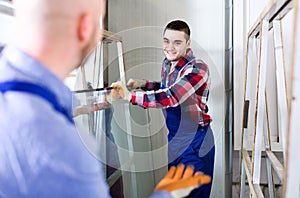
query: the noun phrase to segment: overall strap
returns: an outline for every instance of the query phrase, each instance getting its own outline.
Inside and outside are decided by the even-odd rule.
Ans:
[[[24,92],[36,95],[42,98],[51,104],[54,109],[58,112],[64,115],[68,120],[70,122],[74,125],[74,121],[72,115],[64,108],[60,105],[54,93],[48,89],[46,88],[32,83],[20,81],[7,81],[5,82],[1,82],[0,85],[0,92],[4,93],[9,91]]]

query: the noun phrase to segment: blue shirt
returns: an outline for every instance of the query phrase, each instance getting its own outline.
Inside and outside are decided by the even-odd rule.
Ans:
[[[38,96],[23,92],[7,92],[0,95],[0,197],[110,197],[109,190],[101,171],[102,171],[100,164],[87,148],[85,144],[94,141],[89,137],[85,137],[85,143],[83,143],[82,139],[75,127],[64,115],[54,110],[49,102]],[[20,50],[11,46],[7,46],[1,53],[0,58],[0,82],[15,80],[28,82],[40,85],[47,88],[54,93],[61,106],[69,112],[72,112],[72,92],[64,85],[62,81],[58,78],[39,62],[27,54]],[[169,193],[161,191],[154,193],[152,197],[170,197]]]
[[[101,167],[97,160],[91,155],[83,143],[74,125],[70,123],[64,115],[54,110],[50,103],[38,96],[22,92],[7,92],[4,94],[0,94],[0,171],[0,197],[96,197],[100,195],[104,197],[109,197],[109,193],[107,185],[101,173]],[[63,83],[63,82],[36,60],[18,49],[11,47],[7,47],[2,51],[0,62],[0,82],[11,80],[25,81],[41,85],[49,89],[55,94],[60,105],[68,111],[72,111],[72,93]]]

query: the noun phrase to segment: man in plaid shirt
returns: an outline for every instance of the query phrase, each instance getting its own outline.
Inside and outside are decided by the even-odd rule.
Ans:
[[[161,79],[161,83],[144,80],[136,80],[130,79],[126,85],[132,88],[140,88],[144,91],[137,91],[129,92],[126,87],[119,82],[111,84],[121,90],[120,95],[132,102],[132,104],[138,105],[145,108],[162,108],[165,116],[167,127],[169,131],[168,136],[169,145],[168,146],[168,155],[169,167],[180,164],[191,165],[195,166],[195,171],[200,171],[213,177],[215,149],[214,144],[214,139],[212,131],[210,127],[211,118],[209,114],[207,105],[210,83],[209,67],[202,61],[196,59],[190,47],[190,30],[188,25],[184,21],[177,20],[169,23],[164,30],[163,39],[163,49],[165,56],[162,66]],[[211,189],[211,183],[202,186],[192,191],[189,197],[209,197]]]

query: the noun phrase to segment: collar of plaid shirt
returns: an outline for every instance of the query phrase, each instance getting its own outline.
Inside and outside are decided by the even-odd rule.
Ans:
[[[162,77],[162,81],[164,81],[164,84],[167,88],[167,84],[171,83],[175,83],[174,82],[178,76],[178,73],[183,69],[184,69],[183,67],[189,63],[191,63],[196,60],[191,49],[189,48],[188,48],[186,53],[184,57],[181,58],[178,62],[175,67],[176,71],[176,72],[172,73],[174,74],[170,76],[172,78],[167,78],[167,74],[168,76],[171,68],[171,61],[169,61],[166,57],[163,62]]]

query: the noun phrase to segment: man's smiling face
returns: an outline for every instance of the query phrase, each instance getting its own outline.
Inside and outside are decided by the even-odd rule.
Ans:
[[[166,57],[169,61],[174,62],[178,61],[179,60],[186,55],[186,51],[190,46],[190,40],[187,41],[185,32],[175,30],[167,29],[164,34],[163,41],[163,50]]]

